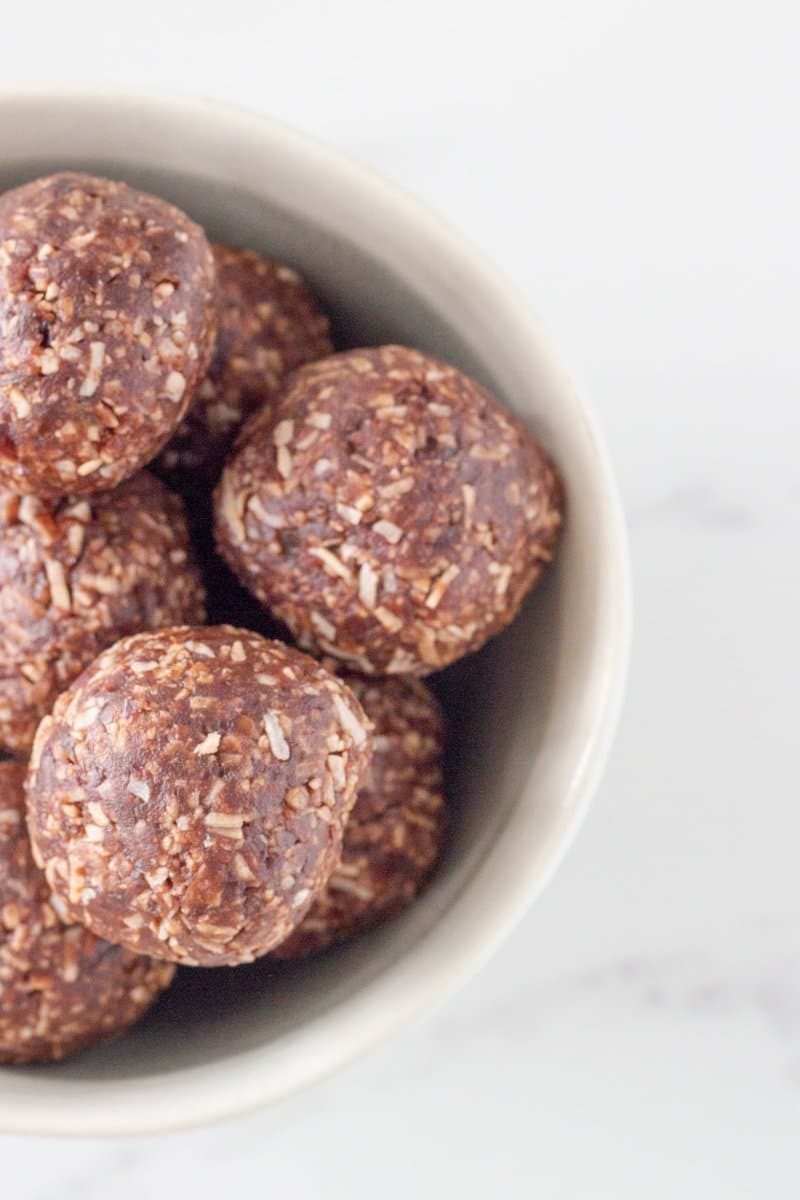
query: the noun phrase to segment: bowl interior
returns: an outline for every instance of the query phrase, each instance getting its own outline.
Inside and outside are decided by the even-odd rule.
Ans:
[[[237,970],[186,970],[144,1022],[123,1038],[58,1067],[0,1070],[0,1122],[7,1112],[51,1111],[69,1100],[114,1108],[116,1087],[133,1114],[138,1086],[151,1095],[173,1081],[224,1066],[227,1088],[237,1067],[258,1057],[259,1071],[274,1069],[284,1091],[350,1053],[434,998],[433,975],[441,987],[488,950],[553,868],[587,802],[587,790],[611,726],[624,656],[625,568],[613,493],[596,441],[571,391],[538,343],[525,313],[515,313],[509,294],[440,227],[368,175],[341,175],[342,165],[314,147],[299,148],[272,126],[214,125],[173,113],[171,125],[131,132],[131,105],[107,106],[101,122],[90,102],[76,99],[65,107],[73,122],[59,135],[64,110],[40,101],[17,102],[15,134],[10,132],[0,99],[0,189],[66,166],[124,179],[174,201],[205,226],[210,238],[258,249],[295,266],[309,279],[333,315],[339,347],[395,341],[425,348],[457,364],[496,391],[545,442],[567,481],[569,518],[559,562],[509,630],[480,652],[433,679],[451,722],[448,787],[454,817],[452,839],[436,879],[418,903],[400,919],[340,950],[299,966],[263,961]],[[269,1086],[243,1080],[235,1099],[196,1101],[193,1116],[215,1115],[269,1094]],[[99,1128],[147,1128],[158,1119],[144,1113],[99,1120]],[[352,1025],[339,1025],[341,1044],[310,1062],[312,1041],[318,1049],[337,1036],[336,1024],[348,1012]],[[11,1127],[37,1125],[25,1116],[9,1118]],[[75,133],[82,110],[87,127]]]

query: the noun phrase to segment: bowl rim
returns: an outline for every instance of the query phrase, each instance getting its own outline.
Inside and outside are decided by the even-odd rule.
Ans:
[[[608,456],[591,414],[558,363],[525,299],[491,262],[436,213],[398,185],[329,144],[273,118],[236,105],[167,92],[61,86],[0,88],[0,114],[12,117],[14,105],[99,103],[123,112],[137,106],[195,122],[212,121],[238,135],[245,131],[264,144],[277,144],[310,167],[333,173],[339,185],[371,198],[383,216],[436,241],[487,304],[529,340],[532,359],[544,364],[574,408],[572,419],[582,423],[591,445],[596,489],[601,499],[609,600],[604,633],[606,643],[593,721],[572,771],[559,829],[526,865],[517,854],[517,867],[471,929],[471,936],[449,945],[446,955],[426,958],[425,969],[410,974],[407,967],[422,947],[417,943],[356,993],[275,1042],[235,1054],[221,1061],[188,1067],[158,1077],[116,1081],[74,1081],[72,1104],[48,1098],[44,1088],[29,1102],[0,1094],[0,1130],[11,1133],[81,1136],[137,1135],[183,1129],[232,1117],[292,1095],[334,1073],[445,1000],[486,962],[549,882],[583,823],[608,756],[620,713],[630,649],[632,612],[629,554],[621,504]],[[480,883],[505,831],[502,827],[490,852],[451,901],[447,911],[459,905],[465,892]],[[336,1021],[335,1038],[328,1027],[332,1015]],[[404,969],[402,988],[394,977]],[[431,942],[432,930],[420,942]]]

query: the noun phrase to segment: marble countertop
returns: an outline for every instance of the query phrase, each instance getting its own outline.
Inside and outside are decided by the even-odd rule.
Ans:
[[[194,29],[184,7],[145,2],[113,29],[101,4],[15,6],[4,18],[4,87],[33,78],[177,88],[219,96],[283,117],[339,145],[421,195],[485,250],[526,292],[598,414],[619,473],[632,536],[637,624],[628,697],[613,758],[586,828],[549,890],[483,972],[436,1013],[336,1078],[273,1109],[213,1129],[162,1138],[59,1144],[15,1137],[2,1139],[2,1194],[21,1200],[138,1200],[158,1192],[209,1198],[241,1189],[289,1198],[541,1196],[547,1200],[796,1197],[800,1108],[800,812],[796,760],[800,582],[798,527],[800,199],[798,17],[789,4],[682,0],[656,7],[628,0],[459,3],[248,5],[230,0],[220,18]]]

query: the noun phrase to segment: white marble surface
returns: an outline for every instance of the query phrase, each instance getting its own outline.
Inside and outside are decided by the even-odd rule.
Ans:
[[[247,1187],[257,1194],[296,1197],[509,1196],[604,1200],[796,1197],[800,1109],[800,814],[795,757],[798,705],[800,358],[797,354],[800,197],[798,19],[789,0],[674,0],[667,6],[632,0],[520,0],[270,5],[192,6],[138,3],[110,30],[108,5],[40,3],[3,14],[3,85],[46,79],[182,88],[240,102],[300,124],[372,163],[427,199],[498,261],[529,295],[599,414],[617,464],[631,525],[638,620],[628,700],[615,753],[588,826],[549,891],[483,973],[436,1014],[338,1077],[278,1108],[214,1129],[162,1139],[61,1144],[3,1139],[1,1194],[21,1200],[131,1200],[184,1187],[199,1200]]]

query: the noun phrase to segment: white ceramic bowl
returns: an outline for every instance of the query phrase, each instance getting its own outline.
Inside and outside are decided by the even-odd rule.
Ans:
[[[344,345],[401,341],[438,353],[486,382],[525,420],[554,456],[566,482],[569,521],[556,568],[505,635],[446,674],[441,686],[455,719],[451,765],[456,816],[453,843],[434,884],[404,917],[335,954],[285,970],[265,962],[233,972],[192,972],[142,1026],[122,1039],[61,1066],[0,1070],[0,1130],[85,1135],[159,1131],[219,1118],[277,1099],[331,1072],[441,1000],[482,964],[549,880],[584,817],[612,739],[625,672],[629,634],[629,585],[624,531],[614,482],[594,425],[519,296],[445,224],[396,188],[324,145],[259,116],[177,97],[59,91],[0,94],[0,190],[58,168],[82,168],[135,183],[178,202],[217,239],[253,246],[300,267],[339,317],[338,334]]]

